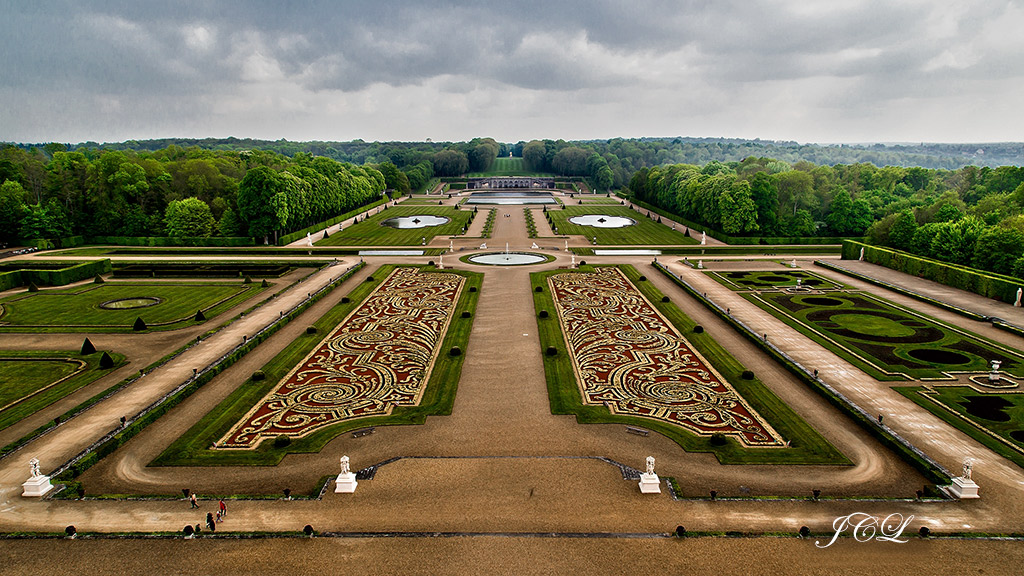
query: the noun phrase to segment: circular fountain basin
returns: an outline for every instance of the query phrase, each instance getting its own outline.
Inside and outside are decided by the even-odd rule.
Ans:
[[[550,261],[547,256],[537,254],[517,252],[498,252],[494,253],[487,253],[470,256],[467,260],[471,263],[489,265],[508,266],[536,264]]]
[[[104,302],[100,304],[100,308],[112,310],[119,310],[141,308],[157,305],[161,302],[161,298],[151,297],[135,297],[131,298],[125,298]]]
[[[620,228],[635,225],[636,221],[630,218],[615,216],[595,214],[578,216],[569,218],[569,222],[579,225],[600,228]]]
[[[397,229],[412,229],[438,226],[446,223],[451,220],[447,217],[428,215],[414,215],[414,216],[390,218],[381,222],[381,225]]]

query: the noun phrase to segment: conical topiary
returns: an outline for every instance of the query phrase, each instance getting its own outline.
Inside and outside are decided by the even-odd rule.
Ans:
[[[201,309],[199,309],[195,315],[194,320],[198,322],[206,321],[207,318]]]
[[[248,275],[244,277],[243,282],[245,284],[251,284],[252,282],[252,278]]]
[[[264,288],[268,288],[269,286],[268,280],[264,279],[261,282],[261,287]]]
[[[85,339],[81,348],[81,355],[88,355],[96,353],[96,349],[89,339],[90,338],[85,338]]]
[[[94,278],[94,283],[97,284],[102,284],[106,282],[100,274],[96,274]]]
[[[114,364],[114,360],[107,352],[103,352],[103,353],[100,359],[99,365],[101,369],[108,369],[113,368]]]
[[[38,292],[39,290],[38,286],[33,282],[31,282],[28,287],[28,292]]]
[[[133,325],[133,331],[141,331],[149,329],[145,321],[141,317],[137,317]]]

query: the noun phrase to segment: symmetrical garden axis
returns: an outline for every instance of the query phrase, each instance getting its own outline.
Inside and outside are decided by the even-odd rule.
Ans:
[[[217,443],[218,448],[253,448],[264,439],[283,435],[301,437],[331,424],[360,417],[390,414],[394,406],[413,406],[418,404],[464,283],[464,277],[454,274],[420,271],[414,268],[397,268],[383,283],[262,401],[258,404]]]
[[[553,275],[548,280],[574,367],[583,402],[592,405],[605,405],[614,413],[626,413],[670,422],[701,435],[721,433],[733,436],[747,446],[783,446],[783,440],[686,341],[671,324],[663,318],[617,268],[599,268],[596,273],[569,273]]]

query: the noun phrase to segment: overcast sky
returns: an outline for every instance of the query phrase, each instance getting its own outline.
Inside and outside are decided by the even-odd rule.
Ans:
[[[425,1],[209,1],[117,2],[0,0],[0,141],[41,142],[115,141],[164,137],[244,137],[298,140],[466,140],[482,135],[509,142],[539,138],[577,139],[654,136],[718,136],[813,142],[983,142],[1024,140],[1024,2],[995,0],[651,0]]]

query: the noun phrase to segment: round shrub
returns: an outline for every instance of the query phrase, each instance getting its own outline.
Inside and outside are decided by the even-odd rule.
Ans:
[[[661,300],[661,302],[666,303],[670,302],[670,298],[667,296],[663,296]]]
[[[801,526],[799,530],[799,534],[801,538],[806,538],[809,536],[810,532],[809,527],[805,526]]]
[[[704,328],[700,325],[696,325],[695,327],[694,325],[693,332],[699,334],[700,334],[704,332]]]
[[[535,289],[535,292],[539,293],[543,292],[543,288],[541,286],[537,286]]]
[[[647,280],[646,276],[645,275],[641,275],[640,277],[639,275],[638,281],[643,282]]]
[[[556,347],[552,346],[548,346],[546,350],[546,355],[549,356],[555,356],[558,354],[558,350]]]
[[[344,297],[341,299],[341,303],[346,304],[351,302],[351,301],[348,297]]]
[[[461,348],[457,346],[453,346],[449,351],[449,355],[455,357],[459,356],[463,353],[462,352]]]
[[[366,282],[371,282],[375,281],[374,277],[372,276],[368,276],[366,280]]]
[[[922,526],[919,530],[919,536],[922,538],[928,538],[930,534],[930,529],[926,526]]]
[[[541,318],[548,318],[549,316],[549,314],[547,310],[541,310],[538,315]]]
[[[251,379],[254,381],[261,381],[265,380],[266,376],[264,372],[261,370],[257,370],[252,374]]]
[[[710,444],[714,446],[724,446],[727,440],[725,435],[719,432],[717,432],[712,434],[710,440]]]
[[[285,435],[278,435],[273,441],[273,448],[283,448],[288,446],[291,444],[291,440],[289,436]]]
[[[588,263],[584,260],[582,260],[579,262],[579,266],[586,266],[587,264]]]
[[[463,319],[469,318],[471,317],[471,313],[468,311],[463,311],[461,314],[461,318],[465,318]]]
[[[431,267],[435,266],[435,262],[433,260],[429,260],[431,261],[428,261],[427,266],[431,266]]]
[[[308,326],[305,331],[308,335],[316,334],[318,330],[316,326]]]
[[[65,535],[68,537],[73,538],[76,536],[77,532],[76,527],[73,525],[68,525],[65,529]]]
[[[307,524],[303,529],[303,532],[306,536],[311,537],[313,536],[315,532],[311,525]]]
[[[472,286],[469,288],[469,292],[474,293],[478,291],[476,286]]]
[[[744,370],[741,375],[741,379],[742,378],[746,380],[752,380],[754,377],[754,373],[750,370]]]

